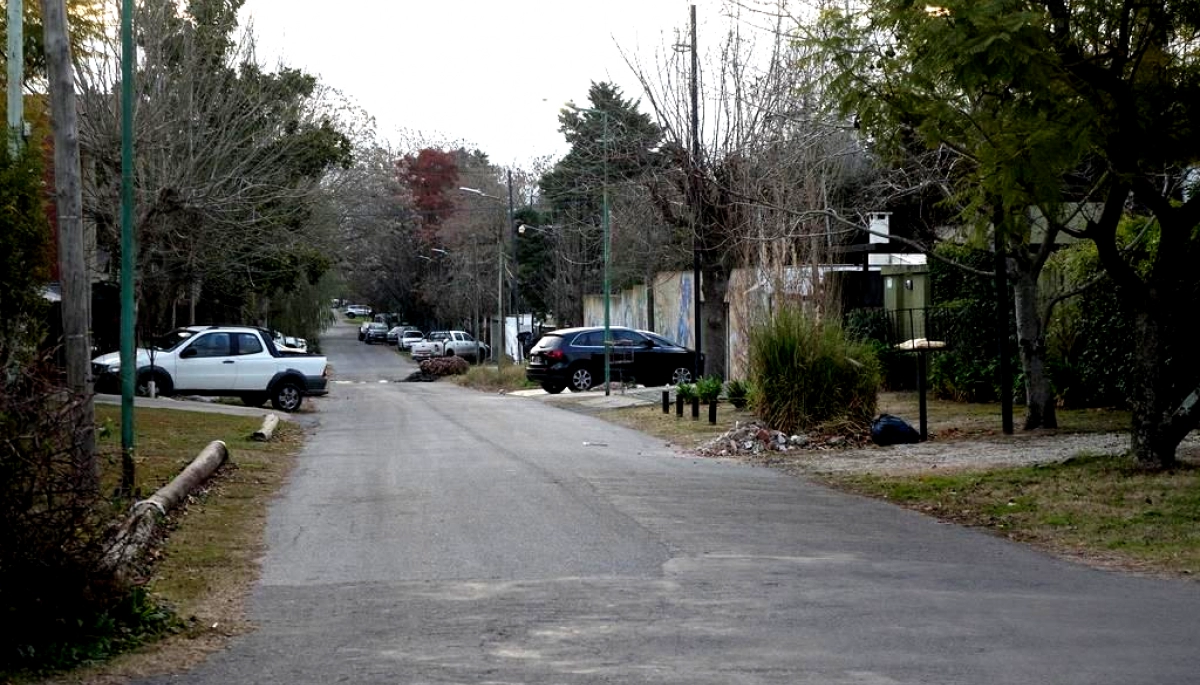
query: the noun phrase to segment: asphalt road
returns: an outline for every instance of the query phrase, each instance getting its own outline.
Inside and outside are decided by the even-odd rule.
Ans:
[[[389,348],[364,346],[346,324],[323,342],[339,379],[330,397],[318,400],[319,423],[294,476],[269,516],[267,551],[250,610],[259,627],[190,673],[146,682],[220,683],[462,683],[895,684],[1160,684],[1200,682],[1200,584],[1107,573],[1060,561],[990,535],[947,525],[883,503],[836,493],[774,471],[680,454],[656,439],[530,398],[474,392],[446,383],[391,383],[413,369]]]

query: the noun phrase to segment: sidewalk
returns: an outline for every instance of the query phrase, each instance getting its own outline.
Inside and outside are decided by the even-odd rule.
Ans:
[[[266,408],[258,408],[226,404],[202,399],[172,398],[160,398],[134,397],[134,407],[144,408],[168,409],[186,411],[260,417],[270,413],[276,414],[280,420],[289,421],[295,421],[295,415]],[[97,393],[94,397],[97,404],[121,405],[121,396]],[[310,403],[312,398],[306,398],[306,404]]]
[[[637,387],[639,388],[613,389],[607,397],[602,388],[584,392],[571,392],[567,390],[559,394],[550,394],[541,389],[531,389],[513,391],[507,394],[523,397],[532,397],[551,404],[572,404],[587,408],[606,409],[657,404],[661,399],[661,393],[667,387]]]

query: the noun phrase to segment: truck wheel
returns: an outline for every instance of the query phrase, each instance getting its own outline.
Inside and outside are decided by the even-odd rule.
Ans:
[[[303,393],[299,385],[293,381],[284,381],[277,386],[271,395],[272,406],[278,410],[288,412],[294,412],[299,410],[303,401]]]

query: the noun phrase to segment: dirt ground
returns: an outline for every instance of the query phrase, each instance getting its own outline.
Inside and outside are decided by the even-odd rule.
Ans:
[[[830,448],[824,445],[749,455],[752,461],[801,472],[817,474],[850,474],[854,473],[899,474],[933,471],[941,469],[975,469],[1057,462],[1079,455],[1117,455],[1129,450],[1128,411],[1102,409],[1058,410],[1058,429],[1022,430],[1023,407],[1014,407],[1014,433],[1008,436],[1002,433],[1000,407],[993,404],[964,404],[930,399],[927,403],[928,442],[880,447],[867,442],[857,447]],[[879,402],[879,412],[900,416],[915,427],[919,426],[918,398],[915,393],[882,393]],[[1200,459],[1200,434],[1192,433],[1180,446],[1178,454],[1181,459]]]

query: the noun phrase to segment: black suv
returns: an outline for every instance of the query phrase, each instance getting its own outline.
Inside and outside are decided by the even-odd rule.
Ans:
[[[555,330],[544,334],[531,349],[526,377],[550,393],[560,393],[565,387],[575,391],[584,391],[604,382],[605,327],[581,327]],[[690,382],[698,354],[655,333],[622,327],[609,327],[612,344],[609,354],[610,380],[634,381],[647,385],[663,385]]]

